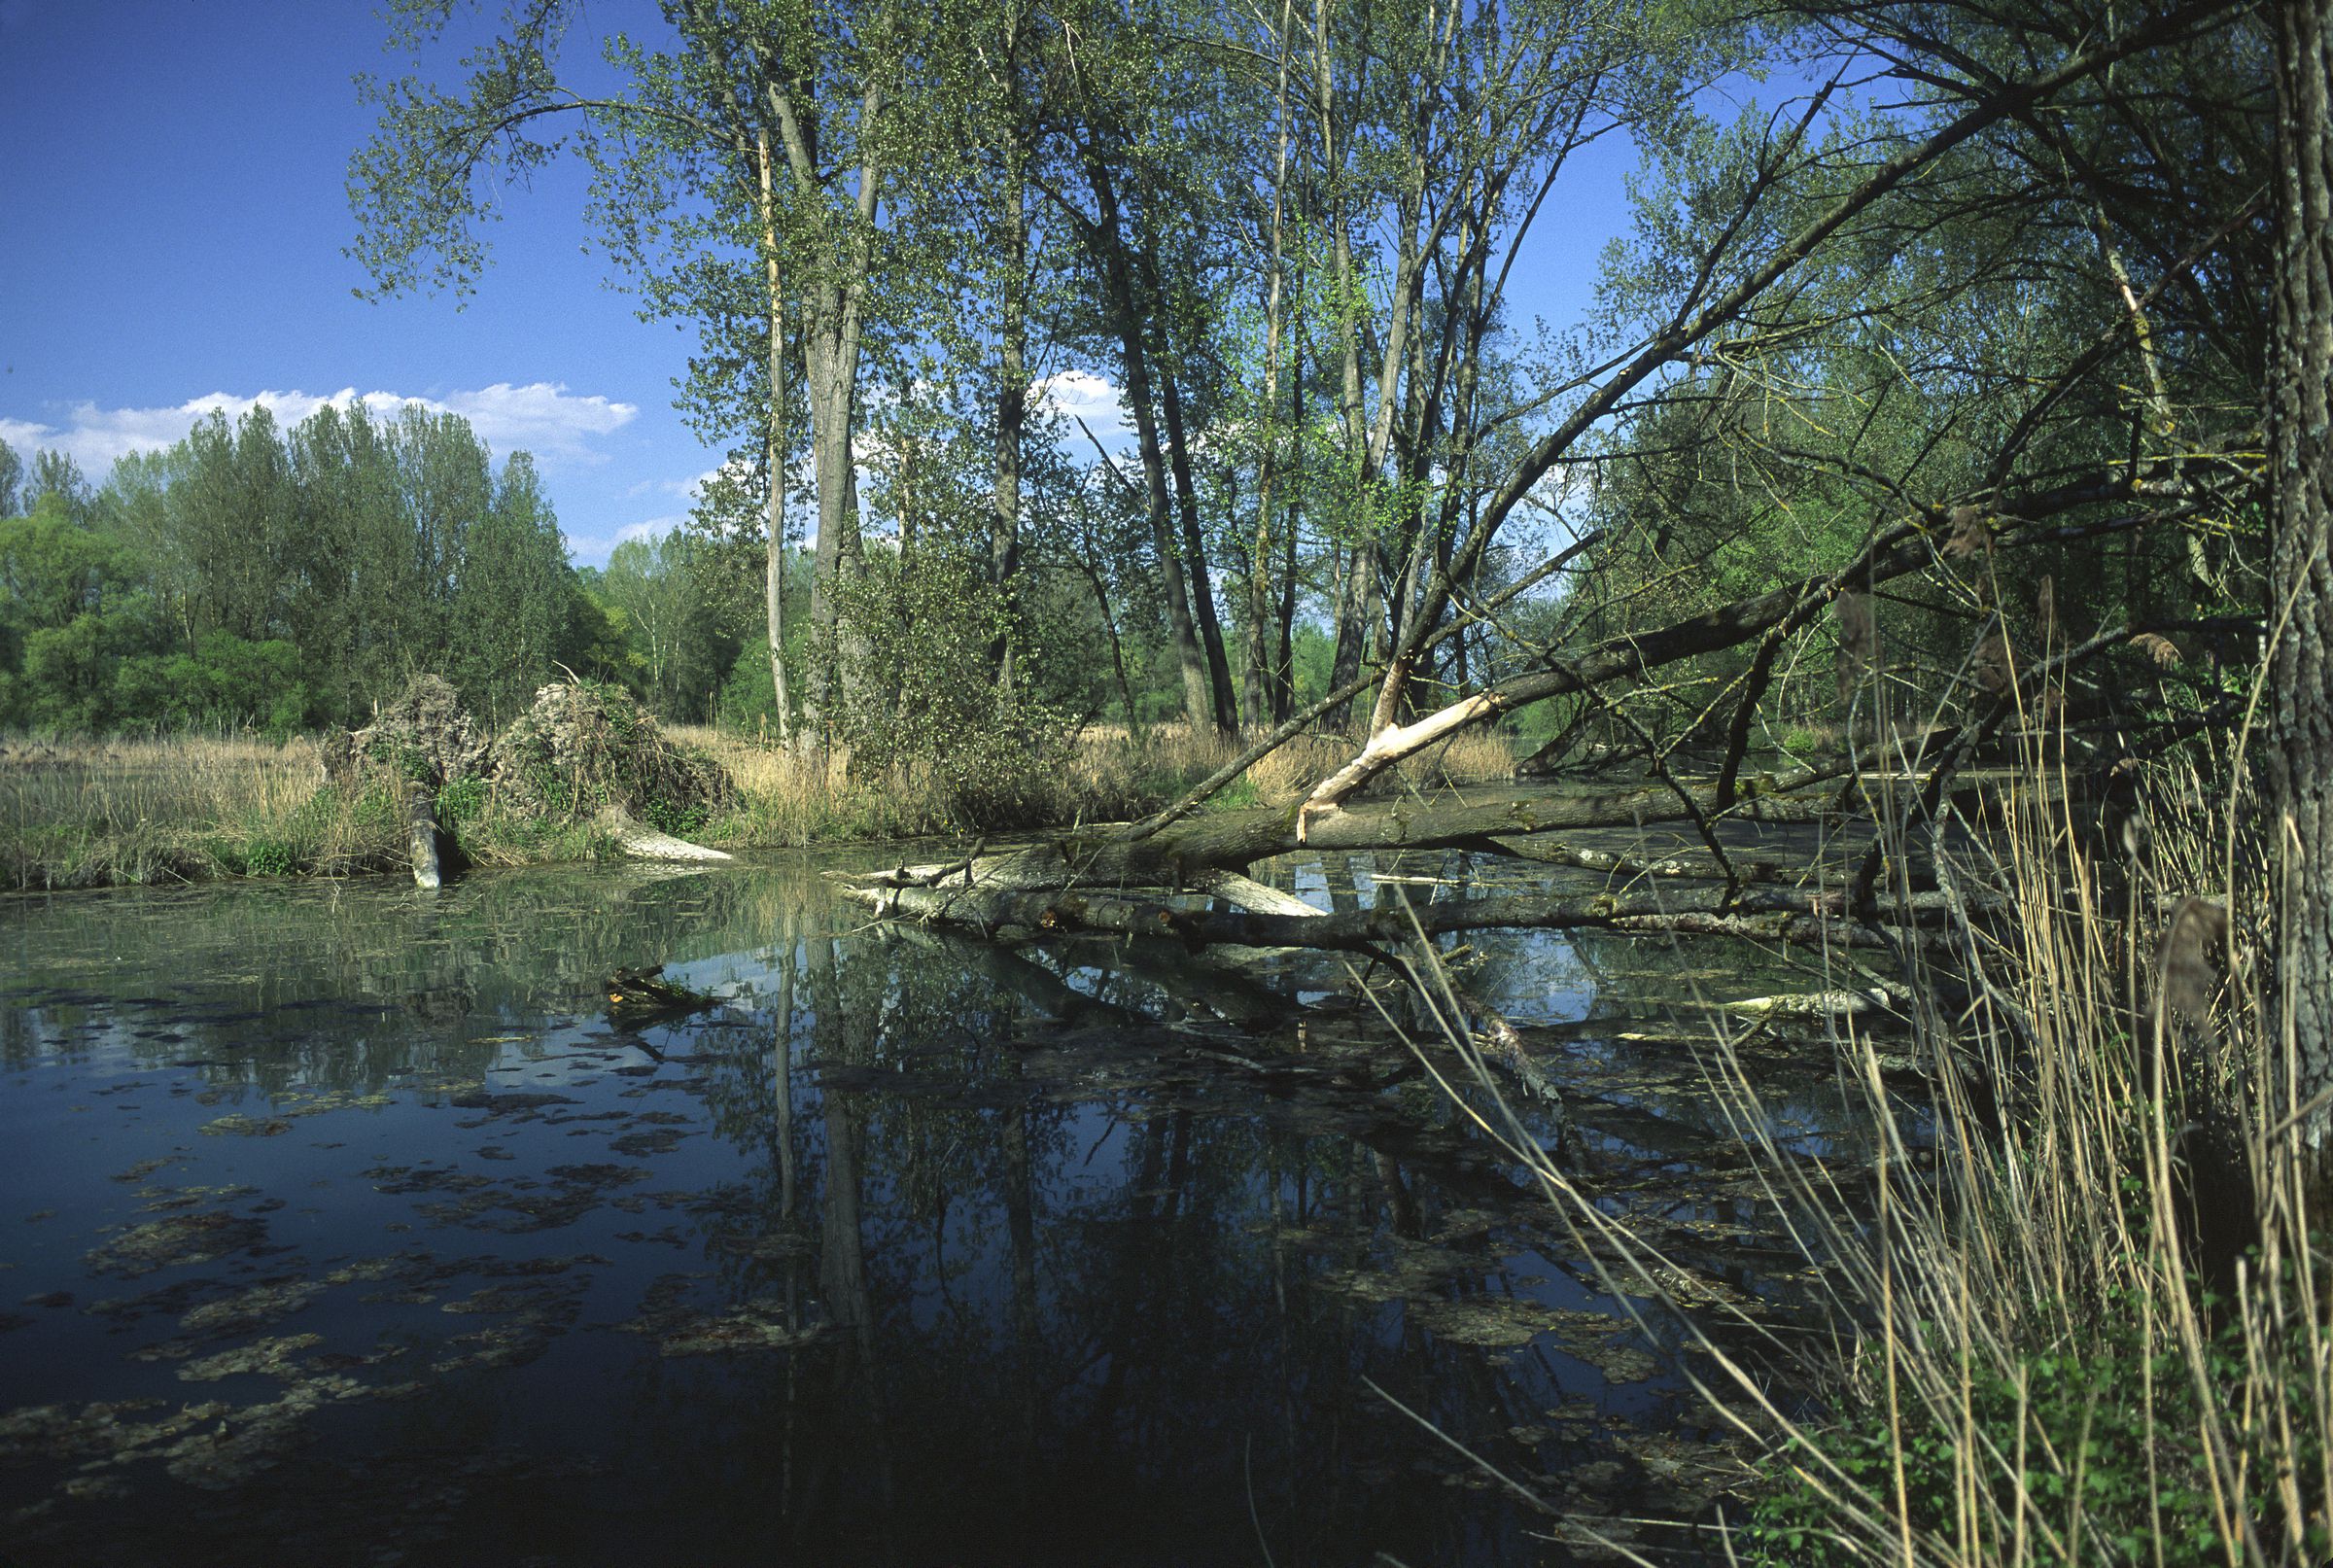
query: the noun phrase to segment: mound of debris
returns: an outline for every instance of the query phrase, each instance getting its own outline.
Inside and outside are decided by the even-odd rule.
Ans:
[[[673,835],[689,833],[737,798],[734,781],[710,757],[669,742],[642,705],[620,689],[574,681],[542,686],[532,710],[489,744],[449,681],[435,675],[418,676],[364,728],[328,739],[322,747],[325,782],[345,786],[389,775],[405,797],[414,879],[425,889],[438,886],[442,835],[436,820],[437,799],[450,784],[483,779],[499,806],[523,815],[592,820],[629,855],[661,860],[709,861],[732,857]]]
[[[594,683],[561,682],[540,688],[534,706],[492,744],[483,769],[501,792],[545,814],[573,819],[599,817],[611,812],[671,831],[685,832],[736,800],[736,786],[725,770],[708,756],[669,742],[645,709],[621,689]]]
[[[324,762],[328,782],[343,783],[363,768],[376,765],[435,791],[456,781],[481,772],[489,747],[453,685],[440,676],[425,674],[414,677],[395,699],[380,708],[370,725],[326,741]]]

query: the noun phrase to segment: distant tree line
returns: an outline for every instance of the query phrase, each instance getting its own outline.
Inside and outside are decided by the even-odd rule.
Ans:
[[[495,469],[487,449],[462,418],[411,404],[387,417],[358,406],[326,406],[286,433],[262,406],[232,424],[216,412],[168,449],[122,458],[94,488],[66,455],[42,451],[29,464],[0,445],[0,724],[56,732],[251,727],[276,734],[361,718],[375,699],[420,670],[443,672],[484,714],[508,716],[562,661],[630,673],[622,623],[579,582],[531,458],[519,451]]]
[[[504,721],[562,671],[626,685],[664,718],[773,733],[781,727],[766,636],[759,554],[699,527],[620,541],[605,567],[575,569],[529,454],[516,451],[500,467],[463,419],[410,404],[391,415],[329,405],[286,432],[263,406],[231,423],[216,412],[169,449],[125,457],[96,485],[63,452],[0,450],[0,728],[94,733],[250,727],[276,734],[362,720],[375,701],[422,670],[445,674],[483,717]],[[1081,716],[1123,710],[1144,722],[1175,716],[1181,698],[1166,622],[1139,574],[1094,556],[1082,572],[1032,576],[1027,634],[1057,656],[1023,660],[1033,692],[1056,711]],[[784,595],[805,609],[813,597],[811,554],[786,551]],[[797,614],[785,642],[794,668],[812,660],[812,622]],[[1326,674],[1326,645],[1316,631],[1303,638],[1312,682]],[[894,597],[912,585],[897,572],[869,578],[868,609],[879,582]],[[916,481],[889,462],[884,494]],[[968,599],[947,608],[957,622],[978,613]]]

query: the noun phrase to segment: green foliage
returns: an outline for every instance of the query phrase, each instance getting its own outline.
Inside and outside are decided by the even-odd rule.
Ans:
[[[714,720],[724,730],[759,737],[774,732],[778,721],[775,679],[771,667],[767,637],[745,643],[721,685]]]
[[[1787,1452],[1771,1457],[1742,1545],[1744,1561],[1775,1568],[1817,1568],[1867,1561],[1834,1534],[1839,1513],[1808,1477],[1835,1469],[1880,1517],[1896,1517],[1897,1467],[1901,1464],[1905,1517],[1915,1538],[1954,1539],[1970,1470],[2002,1519],[2021,1510],[2062,1537],[2077,1515],[2086,1547],[2079,1559],[2119,1565],[2221,1562],[2230,1549],[2214,1510],[2210,1455],[2201,1446],[2194,1376],[2167,1323],[2145,1324],[2136,1303],[2119,1300],[2104,1304],[2095,1320],[2018,1356],[2010,1372],[1983,1362],[1968,1367],[1967,1414],[1978,1447],[1972,1464],[1964,1467],[1959,1428],[1919,1412],[1892,1426],[1884,1398],[1868,1387],[1817,1433],[1822,1460]],[[2231,1409],[2248,1384],[2243,1325],[2228,1321],[2206,1346],[2205,1359],[2213,1398]],[[2292,1345],[2283,1376],[2297,1408],[2305,1408],[2315,1358],[2309,1345]]]
[[[308,726],[314,705],[297,648],[280,638],[255,643],[220,629],[202,635],[192,652],[133,655],[119,662],[114,675],[115,723],[160,729],[252,729],[279,741]]]
[[[0,519],[0,722],[55,732],[238,727],[277,736],[320,722],[351,722],[417,668],[448,669],[471,705],[496,717],[522,707],[564,651],[598,655],[619,635],[582,609],[562,538],[526,453],[513,454],[497,479],[487,450],[462,419],[411,405],[385,419],[361,404],[326,406],[286,434],[261,405],[232,424],[216,412],[168,450],[124,458],[94,495],[65,463],[36,463],[30,515]]]
[[[241,855],[243,873],[252,876],[282,876],[291,874],[299,868],[300,856],[296,846],[288,841],[262,837],[251,840],[243,848]]]
[[[739,658],[743,613],[740,576],[715,547],[690,533],[678,530],[649,539],[624,540],[612,550],[608,568],[586,578],[589,591],[622,626],[631,658],[626,661],[627,681],[658,716],[677,721],[700,721],[714,716],[720,687]]]
[[[1025,677],[1003,679],[997,656],[1013,630],[1010,609],[969,551],[937,540],[922,544],[911,557],[878,551],[838,595],[844,633],[837,735],[851,749],[853,774],[860,777],[914,776],[939,794],[954,820],[974,829],[1027,824],[1048,819],[1070,728],[1067,717],[1036,697]]]
[[[473,775],[447,782],[436,793],[435,799],[435,816],[439,825],[449,831],[455,831],[480,818],[486,808],[489,792],[488,783],[482,776]]]

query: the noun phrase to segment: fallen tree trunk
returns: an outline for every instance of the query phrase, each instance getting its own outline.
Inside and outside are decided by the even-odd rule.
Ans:
[[[1179,909],[1153,898],[1089,889],[1019,889],[976,884],[971,887],[846,887],[843,892],[882,916],[903,916],[968,930],[1007,943],[1084,934],[1166,937],[1195,948],[1221,944],[1368,951],[1400,947],[1420,931],[1428,935],[1485,929],[1601,929],[1619,932],[1693,934],[1893,951],[1905,942],[1927,942],[1922,932],[1892,932],[1847,920],[1841,913],[1814,913],[1805,897],[1753,893],[1726,908],[1718,895],[1554,900],[1538,897],[1494,897],[1331,914],[1313,911],[1305,915]]]
[[[600,814],[595,823],[610,835],[625,854],[636,858],[681,862],[720,862],[735,859],[729,853],[699,846],[645,826],[620,809],[611,807]]]
[[[902,889],[946,885],[955,890],[1029,891],[1071,888],[1210,891],[1234,902],[1260,896],[1286,899],[1241,876],[1236,884],[1222,879],[1267,858],[1304,849],[1378,851],[1498,848],[1504,840],[1567,829],[1623,827],[1689,820],[1690,815],[1672,789],[1651,787],[1598,792],[1509,792],[1477,801],[1402,798],[1362,803],[1312,821],[1301,837],[1296,804],[1191,818],[1139,840],[1101,830],[1046,840],[1018,851],[948,865],[907,867],[853,879],[859,887]],[[1833,815],[1828,804],[1793,793],[1833,777],[1828,773],[1801,772],[1762,783],[1728,814],[1730,818],[1764,822],[1813,822]]]

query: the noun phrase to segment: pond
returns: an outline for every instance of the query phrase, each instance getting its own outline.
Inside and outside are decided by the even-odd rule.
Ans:
[[[82,893],[0,902],[0,1552],[24,1565],[248,1561],[252,1542],[283,1543],[301,1563],[1502,1563],[1602,1560],[1567,1515],[1674,1555],[1730,1471],[1667,1345],[1602,1289],[1554,1209],[1429,1078],[1354,982],[1410,1018],[1405,988],[1334,958],[1088,946],[1008,952],[866,920],[818,876],[861,852],[675,874],[610,867],[475,874],[432,896],[389,880]],[[1786,1320],[1804,1281],[1738,1178],[1738,1148],[1700,1081],[1689,1029],[1649,1028],[1701,993],[1809,987],[1747,948],[1542,933],[1479,938],[1455,965],[1472,994],[1511,1015],[1565,1090],[1566,1112],[1524,1110],[1607,1208],[1645,1219],[1703,1287]],[[1458,854],[1295,858],[1259,873],[1322,904],[1446,895],[1492,872]],[[1782,1050],[1761,1086],[1767,1114],[1809,1138],[1841,1120],[1827,1056]],[[709,1005],[656,1012],[610,1004],[610,976],[655,965]]]

